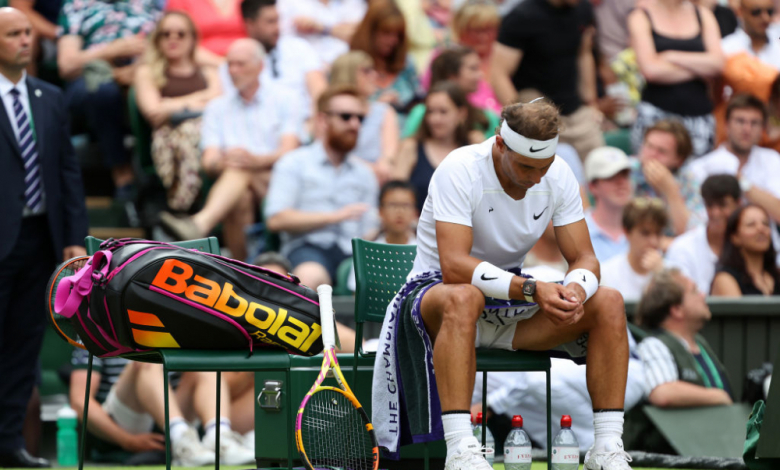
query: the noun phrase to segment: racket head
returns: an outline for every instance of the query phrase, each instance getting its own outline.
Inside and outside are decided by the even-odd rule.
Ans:
[[[61,280],[66,277],[74,275],[78,271],[87,263],[90,258],[89,256],[79,256],[68,260],[58,266],[50,278],[47,285],[46,292],[47,319],[57,334],[63,339],[75,347],[82,349],[86,349],[69,319],[56,313],[54,306],[57,289]]]
[[[366,413],[354,395],[336,387],[319,387],[302,405],[296,425],[295,438],[301,459],[308,470],[332,469],[355,470],[377,470],[379,465],[379,451],[373,427]]]

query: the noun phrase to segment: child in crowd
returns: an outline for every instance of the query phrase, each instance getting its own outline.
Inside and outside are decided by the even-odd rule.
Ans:
[[[627,253],[614,256],[601,265],[601,284],[617,289],[627,301],[638,300],[654,273],[663,267],[663,257],[660,250],[662,233],[667,224],[667,214],[663,202],[656,198],[636,198],[624,209],[622,222],[630,248]]]

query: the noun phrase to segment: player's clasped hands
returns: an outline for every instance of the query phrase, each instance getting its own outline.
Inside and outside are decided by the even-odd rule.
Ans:
[[[575,291],[568,287],[555,283],[537,282],[536,300],[542,311],[556,325],[560,326],[571,325],[577,323],[584,313],[584,309],[583,304]]]

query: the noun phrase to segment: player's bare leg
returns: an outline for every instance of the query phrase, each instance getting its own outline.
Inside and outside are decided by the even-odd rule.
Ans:
[[[480,452],[480,445],[471,432],[470,415],[470,404],[474,386],[476,367],[475,341],[476,337],[476,323],[484,307],[484,295],[474,286],[465,284],[455,285],[439,284],[429,289],[421,301],[421,312],[426,329],[433,343],[433,359],[438,391],[442,409],[442,419],[447,445],[447,460],[445,466],[445,470],[458,470],[462,469],[489,470],[490,466]]]
[[[586,378],[594,410],[594,426],[596,433],[594,458],[599,461],[589,461],[590,450],[586,459],[586,468],[628,469],[627,458],[623,452],[622,439],[623,410],[629,358],[625,311],[622,296],[613,289],[602,287],[584,305],[585,313],[577,323],[563,326],[554,324],[544,312],[539,312],[530,319],[518,323],[513,342],[513,349],[544,350],[576,340],[584,333],[588,333]],[[589,463],[596,465],[590,468]]]

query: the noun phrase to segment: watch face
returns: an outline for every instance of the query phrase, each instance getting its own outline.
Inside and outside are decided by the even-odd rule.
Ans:
[[[523,285],[523,292],[525,295],[532,296],[535,292],[535,286],[536,288],[535,282],[531,281],[526,281]]]

